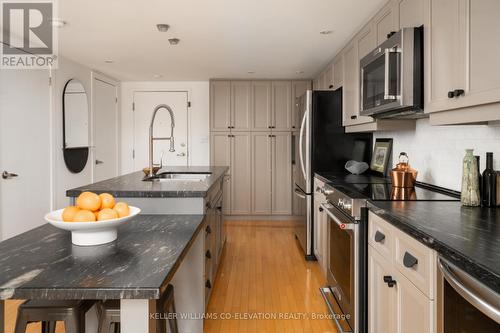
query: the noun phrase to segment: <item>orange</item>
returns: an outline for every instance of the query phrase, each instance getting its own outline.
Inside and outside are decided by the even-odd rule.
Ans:
[[[84,210],[95,211],[99,210],[99,209],[101,205],[101,198],[96,194],[92,192],[82,192],[78,197],[76,201],[76,203],[79,208]]]
[[[62,216],[62,220],[66,222],[73,222],[74,216],[79,210],[79,208],[75,206],[67,206],[63,211]]]
[[[121,217],[119,218],[127,216],[130,214],[130,210],[128,204],[124,202],[117,202],[113,209],[117,212],[119,217]]]
[[[118,212],[113,209],[109,208],[105,208],[100,211],[99,211],[97,219],[99,221],[114,219],[118,218]]]
[[[99,194],[99,196],[101,200],[101,204],[100,209],[110,208],[110,209],[114,207],[115,205],[115,200],[113,196],[111,194],[107,193],[101,193],[103,194]]]
[[[73,222],[92,222],[96,221],[96,218],[93,212],[92,211],[81,209],[83,210],[80,210],[74,215]]]

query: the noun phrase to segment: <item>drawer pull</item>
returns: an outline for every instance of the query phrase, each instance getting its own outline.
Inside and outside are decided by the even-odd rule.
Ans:
[[[212,258],[210,250],[207,250],[205,256],[207,259],[211,259]]]
[[[391,277],[393,276],[385,276],[383,277],[384,283],[387,283],[390,288],[394,287],[395,284],[396,286],[396,281]]]
[[[386,236],[382,232],[378,231],[376,231],[374,238],[375,242],[379,243],[383,241],[384,241],[384,240]]]
[[[207,225],[205,230],[207,234],[210,234],[211,233],[211,229],[210,225]]]
[[[403,263],[405,267],[410,268],[411,268],[418,264],[418,259],[416,258],[408,252],[405,252],[403,259]]]
[[[209,289],[213,288],[212,287],[212,285],[209,279],[207,279],[206,282],[205,287]]]

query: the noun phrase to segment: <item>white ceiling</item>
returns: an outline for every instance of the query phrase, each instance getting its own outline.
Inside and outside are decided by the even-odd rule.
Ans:
[[[158,80],[206,80],[210,78],[311,78],[319,72],[345,43],[377,9],[381,7],[386,0],[162,0],[65,0],[59,2],[59,17],[68,23],[59,32],[60,53],[69,58],[122,80],[154,80],[155,73],[163,76]],[[171,27],[167,33],[159,33],[156,28],[156,23],[168,23]],[[167,40],[174,37],[181,39],[177,46],[171,46]],[[320,35],[320,30],[334,30],[331,35]],[[108,59],[113,59],[113,64],[104,63]],[[301,75],[295,71],[305,71]]]

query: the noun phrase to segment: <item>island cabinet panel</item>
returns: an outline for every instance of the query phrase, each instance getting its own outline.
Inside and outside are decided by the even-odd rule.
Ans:
[[[242,131],[246,131],[250,130],[251,126],[251,120],[252,116],[251,107],[251,94],[252,90],[250,81],[231,81],[231,130]]]
[[[272,170],[272,214],[277,215],[290,215],[292,212],[292,189],[291,158],[291,143],[292,137],[290,132],[272,133],[271,142]]]
[[[231,166],[231,134],[228,132],[215,132],[211,134],[211,165],[218,166]],[[229,173],[224,179],[223,188],[223,214],[231,214],[231,167]]]
[[[452,0],[430,0],[430,14],[428,27],[425,38],[426,62],[425,71],[427,94],[426,112],[432,112],[449,110],[500,102],[500,61],[500,43],[492,42],[491,36],[498,36],[500,32],[500,21],[497,16],[500,11],[500,2],[495,0],[472,1]],[[482,120],[480,116],[475,116],[477,122]],[[454,113],[450,112],[451,119]]]
[[[237,133],[232,133],[230,138],[231,140],[231,196],[230,203],[232,215],[245,215],[251,213],[251,133],[247,132],[239,132]]]
[[[252,135],[252,213],[256,215],[269,215],[272,211],[272,183],[272,143],[271,132],[254,132]]]
[[[300,113],[299,109],[298,98],[302,96],[309,89],[311,89],[311,81],[303,80],[305,81],[292,81],[292,130],[300,128]]]
[[[252,94],[253,124],[252,128],[255,130],[263,131],[271,129],[273,118],[272,108],[271,87],[271,81],[253,81],[252,84]]]
[[[432,290],[429,286],[434,285],[436,273],[434,269],[428,270],[431,266],[436,267],[436,253],[374,214],[370,212],[369,217],[368,275],[368,318],[369,332],[400,333],[434,333],[435,307],[433,294],[421,290],[422,285]],[[407,260],[401,264],[399,255],[402,251],[406,253],[411,251],[418,261]],[[383,237],[379,236],[382,231],[386,235],[385,240],[391,240],[388,247],[377,245]],[[379,233],[375,240],[371,237],[378,231]]]
[[[291,81],[272,81],[272,100],[273,120],[271,125],[273,130],[291,130],[292,122],[291,92]]]
[[[230,130],[231,122],[231,85],[230,81],[212,81],[210,84],[210,126],[212,131],[226,131]]]

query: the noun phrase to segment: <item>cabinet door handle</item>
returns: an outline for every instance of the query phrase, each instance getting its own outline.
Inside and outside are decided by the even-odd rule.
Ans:
[[[465,91],[462,89],[457,89],[453,91],[455,92],[454,93],[455,97],[457,97],[461,96],[465,94]]]
[[[357,116],[355,115],[351,116],[350,118],[354,120],[355,119],[357,119]]]
[[[206,288],[211,289],[212,287],[212,285],[209,279],[207,279],[205,285]]]
[[[418,259],[416,258],[408,252],[405,252],[403,259],[403,263],[405,267],[410,268],[411,268],[418,264]]]
[[[207,234],[211,234],[212,231],[211,230],[210,224],[209,226],[208,224],[205,230]]]
[[[333,87],[333,85],[329,85],[329,89],[332,89]]]
[[[391,277],[393,276],[384,276],[383,279],[384,283],[387,283],[390,288],[394,287],[395,284],[396,286],[396,281]]]
[[[17,175],[19,174],[9,172],[7,171],[3,171],[2,176],[3,179],[11,179],[19,176]]]
[[[211,259],[212,258],[210,250],[207,250],[205,256],[207,259]]]
[[[323,212],[325,210],[321,207],[319,207],[319,212]]]
[[[375,242],[379,243],[383,241],[384,240],[386,236],[382,232],[378,231],[376,231],[374,238]]]

